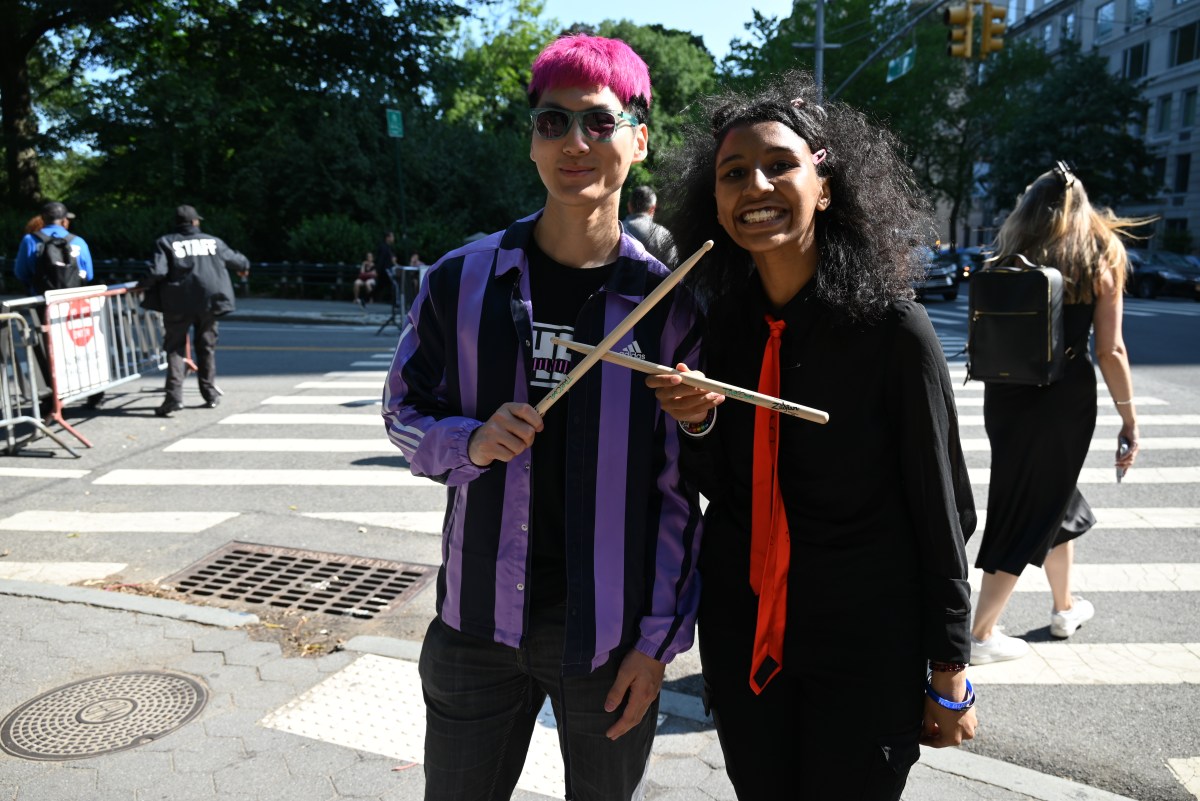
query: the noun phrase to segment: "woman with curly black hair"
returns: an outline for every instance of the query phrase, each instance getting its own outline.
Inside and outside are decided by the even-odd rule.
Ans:
[[[684,254],[711,238],[716,245],[688,278],[708,311],[703,368],[712,378],[825,410],[831,419],[821,426],[741,403],[722,403],[723,396],[689,388],[675,375],[648,378],[662,404],[687,434],[683,470],[709,500],[701,558],[700,648],[706,691],[738,798],[898,800],[922,743],[951,746],[974,736],[973,694],[965,674],[970,651],[970,596],[964,545],[976,522],[946,362],[925,310],[911,300],[916,248],[929,239],[930,213],[890,135],[845,105],[819,102],[810,77],[789,72],[752,97],[729,93],[705,101],[706,118],[670,164],[669,223]]]

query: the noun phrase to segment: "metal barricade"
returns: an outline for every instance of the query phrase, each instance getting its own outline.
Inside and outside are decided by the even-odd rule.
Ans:
[[[166,356],[162,349],[163,327],[161,314],[141,308],[142,291],[133,282],[116,286],[92,286],[50,291],[43,296],[6,302],[5,309],[28,315],[40,332],[46,370],[52,391],[51,410],[42,418],[54,420],[86,447],[92,447],[91,443],[63,419],[62,407],[77,400],[95,398],[110,389],[139,378],[148,371],[166,369]]]
[[[0,427],[3,431],[5,454],[12,454],[40,434],[49,437],[75,458],[81,456],[44,424],[40,407],[37,357],[35,352],[36,334],[22,314],[14,312],[0,313]],[[19,435],[22,427],[28,427],[28,435]]]

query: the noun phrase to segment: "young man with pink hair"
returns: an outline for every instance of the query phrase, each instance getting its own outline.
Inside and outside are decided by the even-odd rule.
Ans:
[[[389,435],[417,474],[448,486],[436,617],[425,636],[420,665],[426,708],[426,799],[502,799],[510,797],[520,776],[538,711],[549,696],[557,723],[568,800],[615,801],[640,797],[656,723],[657,701],[666,663],[692,644],[699,587],[694,568],[701,538],[698,496],[678,473],[680,428],[663,415],[651,391],[628,369],[598,364],[542,417],[534,407],[572,367],[572,354],[551,341],[554,336],[596,344],[670,273],[619,225],[619,194],[631,165],[647,157],[650,81],[645,63],[622,41],[574,34],[552,42],[534,62],[530,87],[531,157],[548,192],[545,207],[510,227],[448,254],[431,267],[408,316],[384,390],[383,413]],[[656,306],[615,348],[659,363],[693,362],[699,348],[691,304],[678,291]]]

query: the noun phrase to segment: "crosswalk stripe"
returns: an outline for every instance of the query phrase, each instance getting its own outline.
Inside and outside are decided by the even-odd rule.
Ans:
[[[80,478],[90,474],[90,470],[55,469],[39,468],[7,467],[0,467],[0,476],[28,478],[51,478],[55,479],[70,478]]]
[[[1003,662],[970,667],[970,677],[973,684],[1139,685],[1144,684],[1200,684],[1200,643],[1120,643],[1098,644],[1030,643],[1031,652],[1024,658]]]
[[[1094,508],[1093,512],[1096,518],[1094,529],[1134,529],[1138,530],[1151,529],[1200,528],[1200,508],[1166,507],[1121,507],[1119,508]],[[978,513],[979,522],[977,530],[981,531],[986,522],[986,510],[980,509]]]
[[[42,511],[26,510],[0,520],[0,530],[105,533],[113,532],[198,533],[218,525],[238,516],[238,512],[114,512]]]
[[[382,363],[378,361],[355,361],[350,364],[351,367],[359,367],[378,368]]]
[[[372,354],[370,358],[373,359],[391,360],[394,356],[394,353],[388,352],[378,353]]]
[[[331,382],[319,381],[306,381],[296,385],[296,389],[369,389],[382,390],[383,385],[383,381],[335,381]]]
[[[1135,403],[1138,407],[1153,406],[1166,406],[1171,404],[1168,401],[1154,397],[1144,396],[1134,398]],[[960,408],[965,407],[980,407],[984,406],[984,397],[962,397],[960,396],[955,399],[956,406]],[[1111,398],[1107,396],[1097,397],[1097,404],[1103,406],[1107,406],[1112,403]]]
[[[1102,592],[1200,592],[1200,563],[1175,564],[1171,563],[1110,564],[1076,563],[1071,570],[1071,589],[1082,593]],[[1051,592],[1044,571],[1030,567],[1022,572],[1015,588],[1015,592]],[[982,569],[971,569],[969,575],[970,584],[977,592],[981,585]]]
[[[261,401],[261,405],[346,405],[381,404],[380,395],[347,395],[345,396],[272,396]]]
[[[431,534],[441,534],[443,521],[445,516],[443,511],[430,511],[428,512],[344,512],[322,513],[304,513],[304,517],[345,522],[371,527],[389,528]]]
[[[338,414],[278,413],[244,413],[231,415],[220,420],[219,424],[230,425],[259,425],[284,426],[329,425],[383,427],[383,420],[377,414],[345,413]]]
[[[51,562],[18,562],[0,561],[0,579],[33,582],[66,586],[80,582],[107,577],[123,570],[127,567],[127,563],[81,562],[55,563]]]
[[[1178,780],[1190,794],[1200,800],[1200,757],[1192,757],[1190,758],[1172,758],[1166,760],[1168,767]]]
[[[1166,450],[1200,450],[1200,437],[1156,437],[1139,439],[1139,445],[1141,453]],[[964,452],[985,452],[990,451],[990,441],[986,438],[962,438],[961,443]],[[1091,443],[1091,448],[1098,451],[1111,450],[1115,451],[1115,441],[1110,438],[1094,438]]]
[[[1200,467],[1135,467],[1124,476],[1123,482],[1127,484],[1181,484],[1200,483]],[[1084,468],[1081,472],[1078,483],[1083,484],[1115,484],[1114,467],[1104,468]],[[990,468],[969,468],[969,474],[972,484],[984,485],[990,482]]]
[[[359,370],[355,371],[334,371],[325,373],[322,377],[326,379],[347,378],[360,378],[364,379],[371,378],[386,379],[389,373],[387,370]]]
[[[406,469],[331,469],[327,470],[305,469],[198,469],[162,470],[117,469],[98,477],[93,483],[107,485],[178,486],[326,486],[393,487],[435,487],[428,479],[415,477]]]
[[[184,438],[164,448],[164,452],[286,452],[399,453],[395,445],[385,438],[367,439],[306,439],[284,438],[272,439],[222,438]]]
[[[1139,414],[1137,420],[1139,428],[1158,425],[1191,426],[1200,426],[1200,414]],[[984,426],[984,416],[980,415],[959,415],[960,426]],[[1120,426],[1123,422],[1118,414],[1099,414],[1097,418],[1097,425],[1106,425]]]

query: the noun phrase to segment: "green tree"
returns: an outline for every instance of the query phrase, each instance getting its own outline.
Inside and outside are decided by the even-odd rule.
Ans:
[[[1069,161],[1082,178],[1093,201],[1112,206],[1144,200],[1157,190],[1150,177],[1151,158],[1141,137],[1131,132],[1143,129],[1147,105],[1136,83],[1109,72],[1107,59],[1094,53],[1084,53],[1071,42],[1050,57],[1034,44],[1022,43],[1005,49],[981,82],[979,112],[987,131],[981,154],[990,163],[985,186],[999,208],[1010,207],[1013,201],[1035,177],[1053,166],[1055,160]]]
[[[136,4],[135,0],[78,0],[74,2],[50,2],[34,0],[0,0],[0,110],[0,140],[3,144],[6,200],[14,207],[33,208],[43,199],[38,160],[39,141],[34,97],[39,78],[58,70],[60,81],[71,81],[78,75],[91,48],[79,42],[78,28],[121,20]]]

